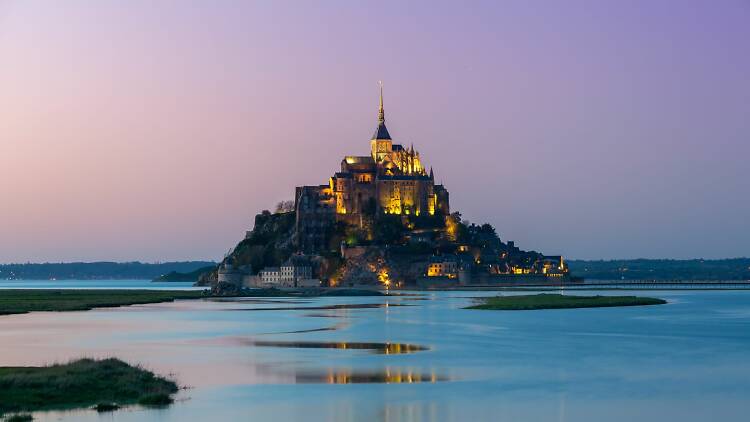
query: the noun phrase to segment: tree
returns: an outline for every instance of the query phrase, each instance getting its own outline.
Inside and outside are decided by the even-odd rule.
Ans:
[[[455,212],[445,217],[446,230],[449,240],[456,242],[461,242],[466,241],[467,235],[467,228],[466,224],[462,221],[460,212]]]
[[[282,201],[277,204],[275,209],[275,213],[286,213],[291,212],[295,210],[295,205],[294,201],[290,200],[284,200],[286,201]]]
[[[388,215],[384,214],[379,216],[376,220],[373,232],[375,242],[379,244],[395,244],[400,243],[403,236],[404,228],[400,215]]]
[[[480,225],[480,233],[483,233],[492,236],[497,237],[497,234],[495,228],[491,225],[487,223]]]
[[[371,217],[375,216],[375,215],[377,208],[377,203],[375,199],[376,198],[370,197],[365,203],[363,206],[362,211],[364,215]]]

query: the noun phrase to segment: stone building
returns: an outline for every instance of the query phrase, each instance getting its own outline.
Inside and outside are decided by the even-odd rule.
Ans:
[[[266,267],[258,273],[257,281],[264,287],[311,287],[320,285],[320,280],[313,278],[313,268],[307,258],[301,255],[292,255],[281,267]]]
[[[327,244],[328,236],[335,223],[335,203],[332,191],[327,184],[322,186],[307,186],[297,187],[295,192],[296,226],[296,241],[298,249],[306,252],[323,250],[329,247]]]
[[[251,266],[244,266],[236,267],[229,262],[223,262],[219,267],[217,274],[217,283],[228,283],[237,285],[241,285],[243,281],[243,277],[251,272]]]
[[[440,277],[457,278],[459,270],[458,262],[456,260],[443,257],[434,257],[428,265],[426,273],[428,277]]]
[[[448,191],[441,185],[436,185],[433,169],[428,171],[422,162],[419,152],[414,149],[413,145],[408,148],[394,143],[385,124],[382,90],[381,86],[377,127],[370,141],[370,154],[365,156],[346,156],[341,162],[341,169],[330,178],[328,185],[296,187],[295,199],[297,239],[299,250],[314,251],[326,248],[327,233],[336,222],[362,226],[364,220],[379,213],[402,215],[448,215],[450,211]]]
[[[257,273],[260,279],[261,283],[265,284],[274,285],[280,285],[281,280],[280,267],[267,267]]]

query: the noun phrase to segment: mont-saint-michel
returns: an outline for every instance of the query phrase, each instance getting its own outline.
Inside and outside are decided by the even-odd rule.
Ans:
[[[386,125],[383,89],[381,83],[376,128],[369,142],[368,155],[345,155],[339,168],[325,184],[300,186],[295,189],[293,202],[280,203],[274,213],[265,211],[255,217],[255,226],[214,271],[204,275],[199,283],[218,286],[222,289],[236,287],[321,287],[441,288],[461,286],[487,286],[517,284],[567,283],[573,280],[563,256],[523,250],[512,241],[503,242],[490,224],[472,224],[462,219],[459,211],[452,211],[449,192],[445,185],[436,183],[436,170],[428,166],[413,144],[408,146],[395,143]]]

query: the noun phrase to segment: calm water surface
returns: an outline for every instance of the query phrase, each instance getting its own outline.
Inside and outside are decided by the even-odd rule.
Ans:
[[[750,400],[750,292],[718,291],[652,292],[643,292],[670,300],[668,306],[534,311],[481,311],[460,309],[471,302],[470,297],[497,294],[492,292],[436,292],[419,296],[244,300],[236,301],[187,301],[68,313],[39,313],[0,317],[0,365],[37,365],[84,356],[115,356],[175,378],[181,385],[192,387],[179,393],[177,403],[165,409],[155,410],[134,407],[103,415],[90,411],[37,413],[37,421],[222,421],[226,420],[323,421],[455,421],[478,420],[507,421],[745,421]]]

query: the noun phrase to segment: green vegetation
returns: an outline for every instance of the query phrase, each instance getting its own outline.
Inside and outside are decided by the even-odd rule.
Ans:
[[[142,397],[138,400],[138,404],[146,406],[165,406],[171,404],[173,401],[169,394],[163,393],[154,393],[152,394],[148,394]]]
[[[665,300],[647,297],[625,296],[572,296],[556,294],[537,294],[535,295],[522,295],[481,298],[483,303],[467,307],[466,309],[497,310],[527,310],[581,308],[627,306],[655,305],[668,303]]]
[[[203,261],[189,261],[183,262],[146,263],[136,262],[95,262],[85,263],[81,262],[65,263],[36,263],[14,264],[0,264],[0,279],[36,280],[65,279],[87,280],[96,279],[137,279],[150,280],[170,272],[189,272],[214,264],[213,262]]]
[[[25,412],[41,410],[84,408],[103,403],[115,403],[119,405],[140,404],[167,404],[172,401],[170,396],[178,391],[177,385],[172,381],[159,377],[143,368],[132,366],[117,359],[111,358],[102,360],[82,359],[63,364],[40,367],[0,367],[0,415],[15,412]]]
[[[291,256],[294,250],[292,242],[295,223],[295,212],[277,213],[273,214],[266,210],[255,216],[255,226],[247,238],[241,241],[231,254],[231,263],[238,267],[246,265],[250,265],[254,274],[266,267],[279,266]]]
[[[115,403],[99,403],[93,408],[98,412],[110,412],[118,410],[121,407]]]
[[[216,269],[216,265],[211,265],[209,266],[202,267],[190,272],[184,273],[182,272],[172,271],[164,275],[162,275],[154,279],[153,281],[158,282],[190,282],[194,283],[198,281],[200,277],[204,274],[212,271]]]
[[[149,290],[62,290],[31,289],[27,290],[0,290],[0,315],[15,314],[39,311],[76,311],[89,310],[93,308],[126,306],[126,305],[168,302],[177,299],[193,299],[206,296],[202,291],[171,291]]]
[[[375,220],[373,237],[376,244],[387,245],[393,245],[402,243],[404,235],[407,230],[400,215],[391,215],[385,214],[380,216]]]
[[[727,280],[750,280],[750,258],[736,258],[732,259],[706,260],[700,259],[685,260],[647,259],[597,261],[567,260],[571,272],[590,280],[704,280],[708,281]]]
[[[29,414],[14,414],[16,415],[12,415],[4,420],[4,422],[29,422],[33,420],[33,417]]]

